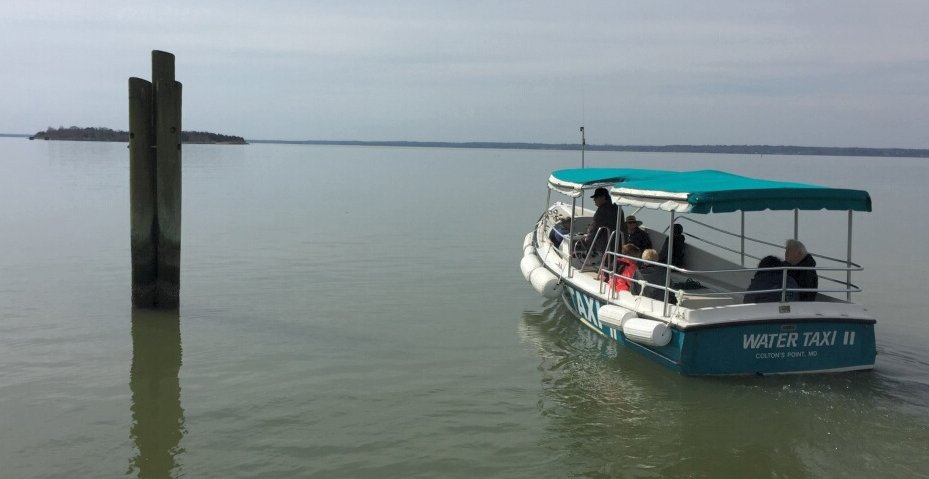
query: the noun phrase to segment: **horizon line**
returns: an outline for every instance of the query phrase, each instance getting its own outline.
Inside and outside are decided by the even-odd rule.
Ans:
[[[818,156],[867,156],[890,157],[929,157],[929,149],[886,147],[847,147],[825,146],[773,145],[680,144],[658,145],[635,145],[556,143],[476,141],[457,142],[441,141],[374,140],[289,140],[267,139],[245,139],[250,143],[293,144],[345,146],[425,147],[511,149],[531,149],[573,151],[584,149],[594,151],[667,152],[690,153],[755,154],[805,155]]]
[[[657,152],[686,153],[802,155],[818,156],[911,157],[929,158],[929,148],[820,146],[746,144],[702,144],[630,145],[604,144],[554,143],[499,141],[458,141],[366,140],[312,140],[254,139],[245,138],[247,143],[325,145],[342,146],[424,147],[547,150],[570,151],[588,150],[599,151]],[[28,138],[34,135],[14,133],[0,133],[0,137],[17,137]]]

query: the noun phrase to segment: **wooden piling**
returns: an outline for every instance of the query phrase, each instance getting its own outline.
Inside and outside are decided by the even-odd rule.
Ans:
[[[151,83],[139,78],[129,78],[129,102],[130,212],[132,279],[132,303],[134,307],[151,308],[156,306],[157,260],[157,227],[155,205],[156,179],[154,151],[152,147],[154,142],[153,122],[153,89]]]
[[[153,51],[152,57],[153,67],[153,82],[155,86],[155,111],[154,118],[156,165],[156,208],[158,221],[157,282],[158,308],[177,308],[179,303],[181,240],[181,101],[182,85],[174,80],[174,56],[165,52]]]
[[[174,79],[174,56],[168,52],[152,51],[152,82],[130,77],[130,206],[131,218],[132,284],[132,300],[135,307],[173,309],[179,306],[181,222],[181,84]]]

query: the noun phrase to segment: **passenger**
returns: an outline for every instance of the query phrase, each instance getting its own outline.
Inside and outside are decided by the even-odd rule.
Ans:
[[[652,248],[651,240],[646,232],[640,228],[642,221],[638,221],[634,215],[630,215],[625,221],[627,238],[627,243],[630,243],[636,246],[640,251]]]
[[[617,222],[617,215],[623,215],[620,207],[612,202],[608,190],[602,187],[596,189],[592,197],[597,207],[593,220],[589,225],[580,248],[584,250],[592,249],[594,252],[601,253],[605,251],[610,234],[615,230]],[[597,235],[601,228],[607,228]]]
[[[549,234],[549,239],[555,247],[559,247],[564,239],[570,232],[571,219],[564,219],[553,225],[553,226]]]
[[[629,291],[633,294],[639,294],[639,285],[630,280],[637,277],[638,266],[638,262],[634,259],[623,257],[617,257],[616,264],[616,274],[613,278],[611,286],[614,291]],[[622,248],[622,254],[634,258],[641,258],[641,252],[637,247],[627,242]]]
[[[813,257],[807,252],[806,248],[802,242],[788,238],[785,245],[785,259],[788,264],[792,266],[805,267],[815,267],[816,263]],[[818,289],[818,275],[816,270],[809,270],[789,270],[787,274],[795,280],[799,288]],[[799,292],[799,301],[816,301],[817,292],[812,291],[810,292]]]
[[[748,287],[748,291],[756,291],[778,289],[782,289],[783,274],[784,270],[759,270],[755,274]],[[745,293],[742,303],[780,302],[781,296],[781,290],[761,293]],[[787,265],[776,256],[766,256],[759,263],[758,268],[777,268]],[[786,288],[797,288],[797,284],[795,280],[789,276],[786,277]],[[785,298],[788,302],[797,300],[797,292],[793,291],[788,291]]]
[[[666,282],[667,268],[660,266],[652,265],[644,262],[639,265],[638,273],[641,279],[648,283],[664,287]],[[664,301],[664,290],[646,285],[644,291],[645,296],[661,301]],[[659,262],[659,254],[653,249],[646,249],[642,254],[642,259],[648,261]],[[674,301],[674,295],[670,295],[669,299]]]
[[[685,243],[685,238],[683,234],[683,229],[682,225],[675,223],[673,227],[673,233],[674,249],[671,255],[671,265],[678,267],[683,268],[684,256],[686,244]],[[661,261],[667,264],[669,262],[668,257],[668,252],[669,238],[666,238],[661,248],[659,255]]]

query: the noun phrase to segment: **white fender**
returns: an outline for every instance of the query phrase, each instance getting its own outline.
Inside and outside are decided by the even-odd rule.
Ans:
[[[672,335],[671,330],[666,323],[658,321],[635,317],[626,320],[622,326],[622,332],[627,339],[642,344],[659,347],[665,346],[670,342]]]
[[[541,261],[537,255],[532,254],[530,255],[525,255],[520,262],[520,269],[525,279],[529,281],[531,272],[538,268],[542,265]]]
[[[538,293],[547,298],[552,299],[559,297],[561,293],[561,285],[557,277],[546,268],[542,267],[533,270],[530,274],[529,280],[532,286]]]
[[[598,309],[598,317],[601,323],[605,324],[614,329],[622,330],[623,323],[630,319],[637,317],[636,313],[627,309],[614,305],[604,305]]]
[[[532,232],[529,232],[524,239],[523,245],[522,245],[524,253],[525,253],[526,247],[532,245]]]

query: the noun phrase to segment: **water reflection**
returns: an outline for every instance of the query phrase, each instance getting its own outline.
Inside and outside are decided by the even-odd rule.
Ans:
[[[555,453],[568,448],[567,459],[575,474],[586,477],[744,477],[755,471],[769,476],[804,477],[812,473],[807,456],[821,452],[820,448],[796,441],[793,435],[806,436],[810,432],[803,429],[815,407],[801,405],[789,398],[796,392],[779,390],[786,384],[765,385],[766,380],[757,378],[737,379],[694,378],[682,376],[581,326],[560,302],[551,302],[541,312],[524,312],[521,327],[522,336],[538,348],[541,356],[542,396],[539,402],[540,413],[549,419],[550,435],[543,442]]]
[[[132,314],[132,329],[133,357],[130,374],[132,425],[129,433],[136,447],[136,455],[131,460],[127,474],[143,478],[155,478],[176,477],[181,475],[178,457],[183,451],[178,444],[185,433],[183,412],[180,399],[179,372],[182,360],[179,319],[178,312],[162,312],[133,309]]]
[[[549,420],[549,433],[541,443],[573,470],[572,475],[587,477],[660,477],[667,466],[678,461],[683,432],[686,428],[687,379],[597,334],[580,324],[559,301],[546,302],[542,311],[523,313],[520,329],[521,338],[537,348],[540,356],[539,370],[541,374],[542,392],[539,402],[539,412]]]
[[[917,452],[929,441],[929,431],[909,416],[890,411],[895,400],[884,389],[893,382],[873,372],[843,374],[770,377],[683,377],[585,328],[557,301],[548,301],[541,311],[522,313],[520,337],[539,351],[542,389],[538,403],[540,414],[548,419],[549,434],[541,443],[563,459],[576,475],[588,477],[634,476],[639,477],[740,477],[752,475],[783,477],[876,475],[903,477],[926,466],[926,456]],[[899,460],[901,446],[908,449],[907,461]]]

